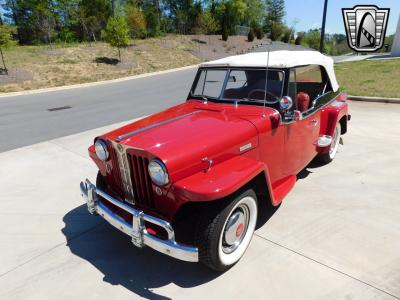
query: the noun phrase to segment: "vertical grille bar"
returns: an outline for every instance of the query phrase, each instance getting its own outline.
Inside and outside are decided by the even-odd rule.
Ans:
[[[154,206],[153,199],[152,189],[151,185],[151,181],[150,176],[147,170],[148,170],[148,167],[149,161],[146,157],[143,161],[143,165],[145,181],[145,188],[148,198],[148,205],[150,206]]]
[[[128,155],[128,159],[130,167],[131,175],[132,178],[131,179],[133,187],[134,197],[135,195],[135,200],[140,202],[140,196],[138,192],[139,186],[138,179],[137,181],[138,176],[138,172],[137,167],[136,157],[129,154]]]
[[[143,166],[142,161],[143,161],[142,157],[138,157],[137,161],[138,163],[139,176],[140,188],[140,192],[142,199],[144,203],[144,204],[148,204],[146,203],[147,201],[146,196],[143,186],[144,188],[144,177]]]

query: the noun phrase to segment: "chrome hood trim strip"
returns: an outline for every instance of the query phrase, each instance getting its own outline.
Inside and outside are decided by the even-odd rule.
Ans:
[[[153,124],[131,132],[121,135],[116,138],[116,142],[121,142],[122,140],[132,136],[136,135],[140,133],[151,129],[157,127],[167,124],[172,122],[200,112],[201,111],[193,111],[193,112],[182,115],[165,121]]]

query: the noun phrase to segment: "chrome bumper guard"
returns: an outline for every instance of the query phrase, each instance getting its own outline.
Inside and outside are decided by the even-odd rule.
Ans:
[[[113,226],[131,237],[133,244],[141,249],[146,245],[158,251],[170,256],[184,261],[193,262],[198,262],[198,248],[191,247],[178,244],[175,240],[175,236],[174,231],[169,222],[149,215],[142,212],[131,207],[100,190],[87,179],[80,183],[80,187],[81,193],[87,204],[89,212],[92,214],[101,216]],[[102,202],[98,200],[98,195],[105,199],[111,203],[132,215],[132,224],[130,224],[106,207]],[[164,240],[148,233],[144,224],[145,221],[161,227],[168,233],[168,240]]]

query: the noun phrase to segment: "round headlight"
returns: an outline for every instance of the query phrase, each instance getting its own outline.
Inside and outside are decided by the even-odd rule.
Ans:
[[[166,185],[169,181],[169,180],[165,165],[160,161],[158,160],[151,160],[148,166],[148,170],[151,178],[153,182],[157,185]]]
[[[107,149],[107,145],[104,140],[98,139],[95,143],[95,148],[96,154],[99,159],[103,161],[106,161],[109,157],[109,153]]]

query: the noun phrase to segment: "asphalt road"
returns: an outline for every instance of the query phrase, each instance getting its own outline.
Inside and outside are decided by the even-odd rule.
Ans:
[[[0,98],[0,152],[1,152],[68,135],[154,113],[185,100],[188,93],[195,74],[195,68],[179,71],[121,82],[61,91],[48,92],[37,94]],[[56,108],[70,106],[70,109],[48,111],[48,109]]]

